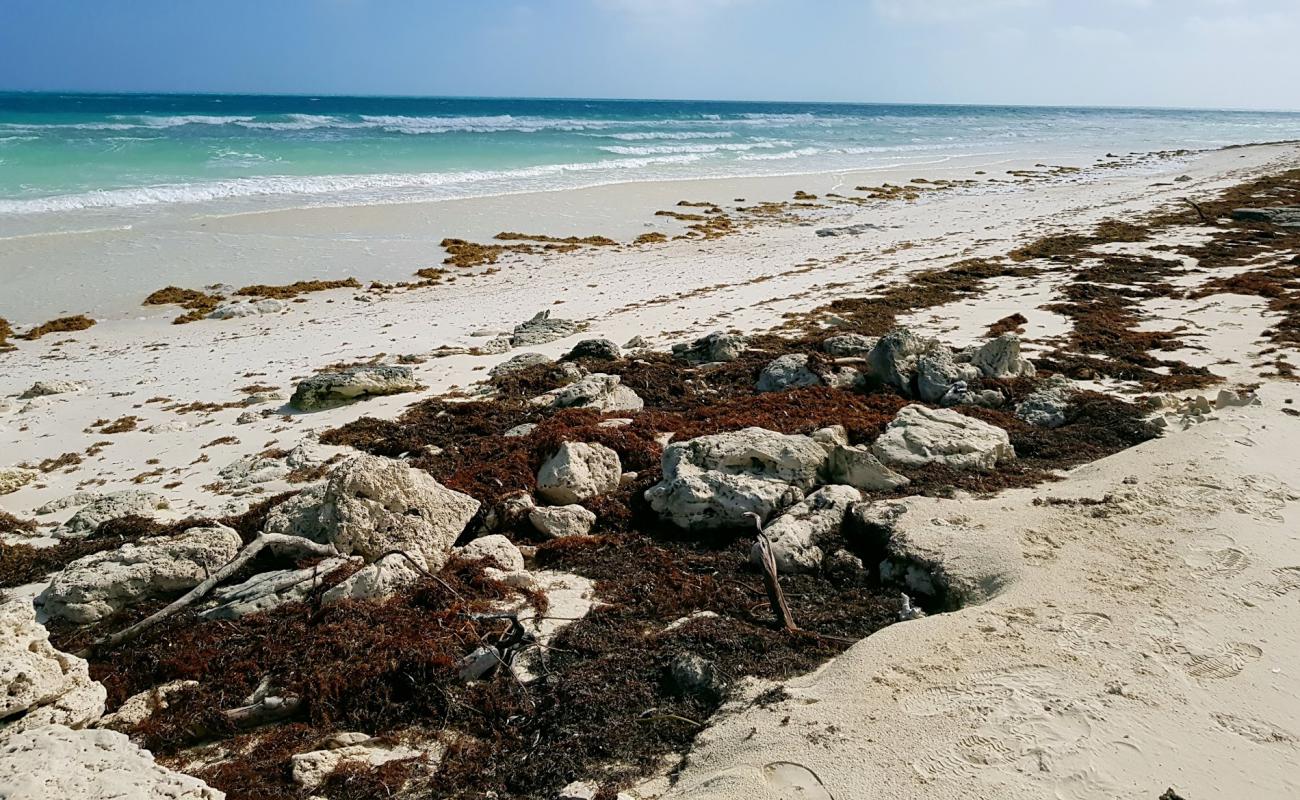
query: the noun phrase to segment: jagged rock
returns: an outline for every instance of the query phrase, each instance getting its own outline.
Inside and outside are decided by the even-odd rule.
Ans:
[[[869,223],[857,223],[849,225],[836,227],[828,227],[816,229],[815,234],[820,237],[856,236],[869,231],[880,230],[880,226]]]
[[[479,509],[479,502],[470,496],[446,488],[426,473],[397,460],[370,455],[358,455],[340,464],[328,478],[319,519],[327,530],[327,538],[344,554],[356,554],[373,561],[389,551],[401,550],[420,555],[430,571],[436,573],[448,560],[454,542]]]
[[[867,357],[878,342],[878,337],[871,337],[859,334],[841,334],[822,341],[822,350],[832,356],[841,358],[848,357]]]
[[[575,781],[566,785],[559,793],[557,800],[594,800],[599,793],[599,788],[596,784],[589,782]]]
[[[650,347],[650,341],[641,336],[634,336],[624,344],[623,349],[631,351],[646,349]]]
[[[559,451],[542,465],[537,475],[537,491],[549,502],[561,504],[574,504],[616,490],[619,486],[622,470],[618,454],[610,448],[597,444],[566,442],[560,447]]]
[[[291,772],[294,782],[309,790],[319,787],[334,770],[344,764],[354,764],[377,767],[392,761],[426,757],[426,753],[403,745],[361,734],[337,734],[328,744],[329,748],[294,755],[291,759]],[[440,759],[443,752],[441,746],[437,746],[429,754],[435,762]]]
[[[1056,428],[1065,424],[1071,397],[1075,390],[1072,382],[1063,376],[1053,375],[1015,407],[1016,416],[1029,424],[1046,428]]]
[[[600,338],[579,341],[564,357],[567,361],[582,358],[602,360],[618,360],[622,355],[619,346],[611,340]]]
[[[523,437],[529,435],[538,427],[537,423],[522,423],[511,428],[505,431],[502,435],[506,437]]]
[[[747,346],[745,338],[740,336],[717,331],[688,343],[675,344],[672,348],[673,356],[692,364],[735,361],[743,353]]]
[[[960,405],[971,405],[988,408],[1000,408],[1005,402],[1005,398],[1001,392],[994,389],[975,391],[970,390],[967,380],[958,380],[952,384],[938,402],[945,407]]]
[[[320,515],[321,507],[324,501],[325,487],[323,483],[311,486],[269,509],[263,528],[264,532],[294,535],[318,542],[327,542],[327,527],[321,520]]]
[[[917,359],[930,349],[930,342],[916,335],[906,328],[897,328],[880,338],[867,357],[872,374],[884,383],[896,387],[908,395],[912,396]]]
[[[641,410],[644,406],[644,401],[631,389],[622,385],[620,376],[598,373],[594,373],[572,383],[532,399],[532,404],[554,408],[590,408],[603,411]]]
[[[71,393],[78,393],[84,391],[86,387],[81,381],[57,380],[36,381],[32,386],[20,395],[19,399],[25,400],[40,397]]]
[[[241,402],[242,406],[248,407],[270,403],[274,402],[278,403],[284,400],[283,395],[277,391],[265,391],[261,392],[255,392],[246,396]]]
[[[514,347],[510,335],[500,335],[492,338],[482,345],[474,349],[475,354],[482,355],[499,355],[510,351]]]
[[[292,407],[301,411],[315,411],[341,406],[366,396],[383,396],[415,391],[422,387],[414,378],[411,368],[406,366],[364,366],[333,372],[318,373],[299,383],[290,401]]]
[[[291,470],[287,463],[281,459],[273,458],[254,453],[239,458],[222,467],[217,473],[227,491],[245,490],[258,485],[286,479]]]
[[[33,513],[38,516],[49,515],[70,508],[84,506],[97,499],[105,496],[104,493],[85,491],[78,491],[69,495],[50,501],[35,509]]]
[[[535,506],[535,502],[530,494],[521,492],[507,496],[503,499],[485,515],[484,530],[490,532],[508,530],[514,527],[524,520]]]
[[[242,545],[239,535],[232,529],[218,525],[192,528],[177,537],[151,537],[111,550],[85,556],[72,562],[56,576],[38,598],[47,614],[79,624],[93,622],[142,600],[193,588],[234,557]]]
[[[929,341],[927,350],[915,359],[915,395],[924,401],[932,403],[937,402],[947,393],[952,385],[977,378],[979,373],[972,365],[959,363],[955,361],[949,348],[937,342]]]
[[[1218,394],[1214,403],[1214,407],[1220,410],[1228,408],[1260,405],[1261,401],[1256,391],[1252,390],[1235,391],[1227,389],[1221,389]]]
[[[726,682],[715,662],[690,652],[682,652],[673,658],[669,666],[670,675],[678,690],[685,694],[702,696],[708,698],[717,698],[726,690]]]
[[[106,798],[125,800],[224,800],[225,794],[206,785],[203,781],[156,764],[151,754],[135,745],[121,732],[99,729],[75,730],[61,725],[47,725],[10,736],[0,742],[0,782],[5,800],[102,800]]]
[[[842,425],[833,425],[814,431],[811,436],[813,440],[819,444],[829,453],[839,446],[846,446],[850,443],[847,429]]]
[[[12,493],[38,478],[40,474],[37,470],[18,467],[0,467],[0,495]]]
[[[489,377],[499,377],[527,369],[536,365],[552,363],[553,359],[540,353],[526,352],[517,355],[495,366],[489,370]]]
[[[245,411],[236,418],[236,424],[241,425],[253,424],[261,419],[261,415],[253,411]]]
[[[1237,221],[1247,221],[1262,222],[1286,228],[1300,228],[1300,207],[1290,207],[1254,208],[1245,208],[1235,209],[1232,213],[1232,218]]]
[[[834,448],[831,452],[827,470],[830,482],[854,487],[861,490],[875,492],[886,492],[911,483],[908,478],[895,472],[887,467],[866,446],[850,446],[846,444]]]
[[[861,493],[852,487],[836,485],[823,487],[787,510],[778,518],[763,529],[771,542],[773,556],[780,572],[817,572],[825,555],[822,545],[830,541],[837,540],[846,514],[851,506],[861,500]],[[757,542],[751,550],[751,560],[756,564],[761,563],[761,551]]]
[[[857,368],[849,367],[842,367],[825,375],[823,379],[826,385],[832,388],[848,391],[864,388],[868,382],[867,376]]]
[[[597,515],[579,504],[560,506],[536,507],[529,513],[529,520],[538,531],[550,538],[560,538],[568,536],[580,536],[589,534],[597,519]]]
[[[760,392],[780,391],[784,389],[822,385],[823,380],[808,368],[808,356],[804,354],[787,354],[776,359],[766,365],[760,374],[756,388]]]
[[[662,460],[663,480],[646,492],[646,498],[657,513],[680,527],[693,530],[732,527],[749,524],[745,514],[754,513],[765,519],[773,513],[802,500],[805,491],[814,486],[827,458],[826,449],[809,437],[786,435],[759,428],[699,437],[666,446]]]
[[[102,685],[90,679],[87,662],[80,658],[57,650],[50,642],[46,629],[36,621],[34,609],[30,602],[13,600],[0,604],[0,709],[0,737],[43,725],[58,724],[79,728],[94,722],[103,714],[107,693]]]
[[[191,680],[177,680],[162,684],[130,697],[114,713],[103,716],[94,726],[130,734],[142,723],[155,713],[168,707],[172,697],[186,690],[198,687],[199,682]]]
[[[241,583],[216,589],[210,597],[217,604],[199,615],[206,619],[233,619],[274,608],[287,603],[305,600],[330,572],[348,563],[346,558],[329,558],[312,567],[296,570],[292,569],[272,571],[258,574]]]
[[[998,461],[1014,459],[1015,454],[1006,431],[949,409],[931,409],[917,405],[910,405],[901,409],[872,447],[873,454],[884,464],[918,467],[935,462],[956,469],[992,470]]]
[[[1021,356],[1020,338],[1015,334],[1007,332],[986,343],[972,355],[971,364],[986,378],[1010,378],[1034,375],[1036,371],[1033,364]]]
[[[321,600],[323,604],[328,605],[347,599],[354,600],[382,600],[394,595],[419,581],[423,574],[418,566],[425,560],[417,553],[409,552],[410,559],[399,553],[391,553],[365,566],[322,594]]]
[[[524,569],[524,558],[518,547],[505,536],[497,534],[480,537],[458,549],[458,555],[468,559],[484,559],[492,563],[497,568],[510,573]]]
[[[252,302],[231,302],[220,305],[207,315],[208,319],[218,320],[249,317],[270,314],[276,314],[284,312],[289,307],[282,301],[270,298]]]
[[[583,326],[574,321],[551,316],[551,312],[545,309],[529,320],[516,326],[511,336],[511,342],[514,347],[530,347],[547,343],[570,336],[582,330]]]

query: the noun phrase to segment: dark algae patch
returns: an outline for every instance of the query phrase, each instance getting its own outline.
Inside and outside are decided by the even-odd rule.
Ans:
[[[95,321],[84,315],[71,316],[58,318],[41,324],[16,337],[23,340],[34,341],[53,333],[76,332],[85,330],[95,325]],[[0,340],[4,340],[5,336],[0,336]]]

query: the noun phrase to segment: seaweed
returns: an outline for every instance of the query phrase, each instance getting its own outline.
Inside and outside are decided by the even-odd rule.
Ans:
[[[33,341],[51,333],[74,332],[85,330],[95,325],[95,320],[83,315],[75,315],[51,320],[35,327],[16,337],[24,340]]]

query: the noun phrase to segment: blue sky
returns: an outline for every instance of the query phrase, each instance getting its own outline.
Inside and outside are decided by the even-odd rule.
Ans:
[[[0,0],[0,89],[683,98],[915,102],[1140,105],[1300,109],[1300,0]]]

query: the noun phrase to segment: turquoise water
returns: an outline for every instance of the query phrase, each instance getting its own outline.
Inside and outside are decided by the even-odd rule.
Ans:
[[[641,180],[801,173],[935,163],[963,156],[1009,159],[1205,147],[1300,137],[1300,114],[1202,111],[874,105],[441,98],[368,98],[190,95],[77,95],[0,93],[0,217],[267,197],[288,205],[357,204],[441,199]]]

